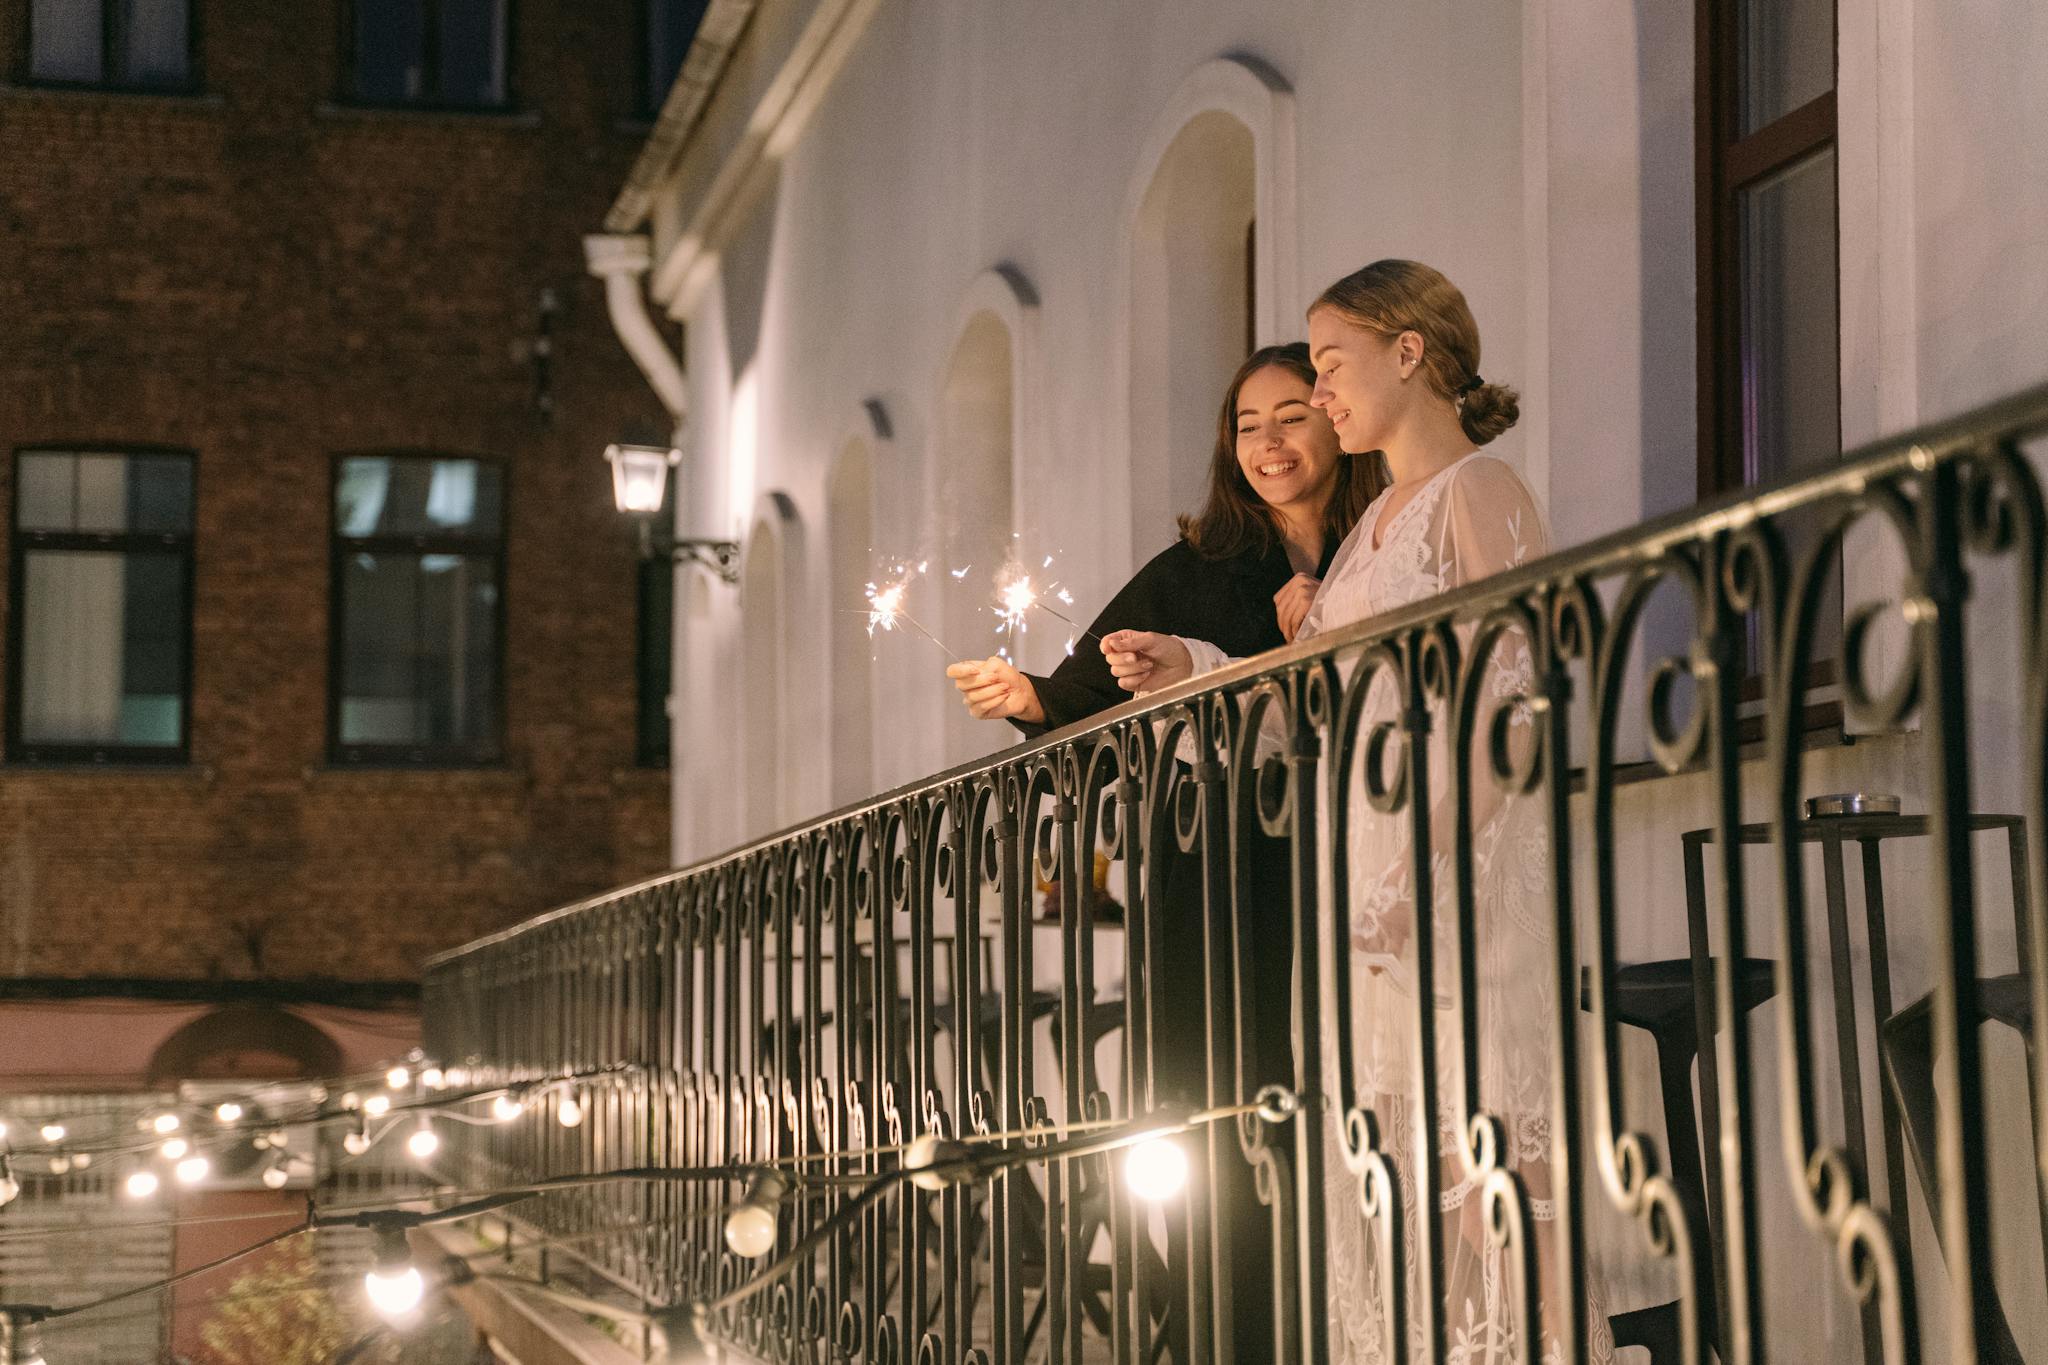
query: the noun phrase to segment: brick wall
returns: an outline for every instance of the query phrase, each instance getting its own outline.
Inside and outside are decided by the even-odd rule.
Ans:
[[[634,50],[631,0],[518,0],[513,9],[513,115],[461,116],[341,110],[337,0],[271,6],[200,0],[200,96],[180,99],[0,88],[0,505],[16,447],[37,442],[153,442],[198,452],[191,766],[158,772],[0,768],[0,975],[408,977],[422,955],[666,864],[667,775],[634,769],[633,546],[611,509],[601,448],[634,422],[661,430],[660,411],[608,329],[599,284],[582,273],[579,234],[597,226],[645,131],[625,123]],[[330,461],[336,451],[432,447],[508,461],[505,763],[483,771],[336,771],[326,766]],[[543,287],[558,294],[550,423],[536,413],[530,344]],[[21,71],[25,5],[0,4],[0,70]]]

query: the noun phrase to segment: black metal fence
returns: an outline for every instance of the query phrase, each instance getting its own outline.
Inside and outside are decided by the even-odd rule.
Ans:
[[[1655,1360],[2015,1360],[2043,1318],[2030,1238],[2048,1241],[2048,901],[2048,520],[2027,445],[2048,425],[2047,388],[1849,457],[1822,473],[1664,519],[1244,665],[644,884],[555,912],[432,961],[426,990],[429,1051],[533,1099],[522,1116],[454,1143],[465,1187],[624,1167],[779,1167],[791,1185],[774,1212],[784,1264],[762,1282],[722,1236],[744,1181],[663,1179],[549,1195],[532,1218],[590,1268],[655,1305],[720,1300],[710,1334],[760,1359],[965,1362],[1598,1360],[1635,1342]],[[1637,961],[1642,871],[1626,861],[1629,783],[1645,774],[1693,784],[1703,815],[1686,839],[1685,956]],[[1903,756],[1905,815],[1808,813],[1817,742],[1846,734]],[[1194,1167],[1184,1194],[1156,1205],[1135,1196],[1117,1153],[1073,1141],[1207,1110],[1178,1143]],[[967,1142],[983,1163],[934,1188],[887,1179],[924,1134]],[[1771,1256],[1817,1261],[1849,1328],[1813,1338],[1825,1305],[1782,1292]],[[1899,1008],[1887,944],[1921,943],[1925,996]],[[1358,905],[1384,846],[1411,849],[1392,904]],[[1981,828],[2009,838],[2010,918],[1972,843]],[[1925,850],[1915,891],[1884,891],[1884,839]],[[2026,1071],[1987,1076],[1987,1022],[2020,1033]],[[1514,801],[1528,817],[1513,851],[1477,838]],[[1538,1064],[1496,1093],[1500,1037]],[[1850,947],[1846,866],[1860,869],[1865,916]],[[1806,850],[1823,851],[1825,926],[1813,915]],[[1502,978],[1500,906],[1526,920]],[[2004,1242],[2022,1273],[1994,1267],[1994,1186]],[[1625,1054],[1653,1044],[1663,1065],[1647,1079]],[[2024,1097],[1990,1132],[1993,1094]],[[555,1110],[573,1092],[585,1116],[567,1128]],[[1843,548],[1883,542],[1845,574]],[[1936,1239],[1912,1243],[1915,1200]],[[1535,870],[1502,891],[1501,868]]]

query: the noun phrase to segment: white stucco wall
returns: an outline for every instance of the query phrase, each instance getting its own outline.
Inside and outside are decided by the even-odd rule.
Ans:
[[[1413,256],[1441,267],[1469,297],[1484,333],[1484,374],[1522,388],[1524,422],[1494,447],[1527,473],[1563,547],[1690,503],[1695,485],[1692,8],[1640,0],[1393,6],[1342,0],[1184,0],[1155,5],[1077,0],[880,0],[820,104],[693,277],[657,267],[668,307],[687,324],[691,410],[681,527],[743,537],[767,494],[781,495],[797,530],[781,565],[788,669],[780,694],[784,751],[817,758],[784,765],[771,802],[779,824],[822,812],[831,800],[832,634],[861,631],[859,584],[833,583],[827,477],[851,437],[871,443],[874,566],[936,552],[949,451],[938,433],[940,389],[964,323],[1000,266],[1031,300],[1013,312],[1014,526],[1029,558],[1049,554],[1086,615],[1165,541],[1135,543],[1131,489],[1132,218],[1190,89],[1213,89],[1260,141],[1261,338],[1301,334],[1300,309],[1327,281],[1378,256]],[[1839,0],[1842,434],[1853,445],[2048,378],[2048,82],[2039,79],[2048,14],[2032,1]],[[678,595],[675,853],[684,862],[763,832],[739,716],[762,701],[745,674],[737,594],[700,576]],[[956,704],[931,645],[905,633],[875,641],[869,678],[876,785],[907,783],[962,755],[944,739]],[[1620,798],[1628,864],[1669,913],[1634,920],[1624,957],[1680,952],[1678,832],[1711,823],[1707,784],[1688,780],[1635,785]],[[713,120],[720,149],[738,145],[749,99],[772,83],[776,54],[823,5],[773,2]],[[2014,765],[1994,761],[2012,733],[2011,632],[1984,639],[1984,675],[2008,684],[1981,708],[1982,809],[2016,809]],[[1817,755],[1813,785],[1918,791],[1919,756],[1910,737]],[[1773,1272],[1816,1295],[1815,1330],[1852,1333],[1853,1314],[1780,1208],[1770,1229],[1803,1252]],[[658,247],[673,250],[718,162],[708,151],[686,160],[656,213]],[[1850,547],[1851,577],[1895,581],[1891,551],[1860,539]],[[1025,663],[1049,666],[1065,633],[1049,622],[1026,638]],[[2011,584],[1992,574],[1978,585],[1979,612],[2010,612]],[[2039,1252],[2023,1240],[2000,1251],[2011,1274],[2040,1276]],[[935,584],[909,602],[928,625],[943,619]],[[1931,1276],[1933,1237],[1921,1218],[1914,1237]],[[966,654],[994,651],[991,635],[948,642]],[[1898,949],[1924,965],[1927,944],[1907,933]],[[2023,1346],[2048,1342],[2039,1322],[2021,1325]],[[982,732],[991,751],[1013,737],[993,725]],[[1256,99],[1239,75],[1279,94]]]

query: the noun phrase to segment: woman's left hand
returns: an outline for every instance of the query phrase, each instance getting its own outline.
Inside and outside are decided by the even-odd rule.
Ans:
[[[1284,639],[1293,642],[1302,623],[1308,614],[1322,581],[1308,573],[1297,573],[1273,595],[1279,627]]]

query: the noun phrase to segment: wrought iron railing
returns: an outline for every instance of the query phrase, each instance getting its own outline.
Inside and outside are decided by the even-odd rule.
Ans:
[[[966,1138],[1247,1103],[1272,1084],[1302,1100],[1200,1128],[1184,1140],[1195,1174],[1181,1202],[1143,1205],[1102,1154],[1031,1157],[1044,1136],[985,1141],[1021,1163],[935,1190],[897,1184],[752,1295],[715,1313],[710,1331],[744,1353],[770,1359],[957,1362],[1335,1360],[1332,1315],[1358,1312],[1326,1253],[1336,1230],[1361,1248],[1383,1360],[1594,1359],[1631,1331],[1669,1359],[1994,1359],[2041,1334],[2041,1285],[1994,1275],[1992,1176],[2007,1193],[1999,1217],[2048,1218],[2048,1047],[2029,1048],[2026,1079],[1987,1080],[1979,1020],[2040,1021],[2048,1001],[2048,528],[2031,442],[2048,426],[2048,388],[1846,457],[1839,467],[1662,519],[1242,665],[646,883],[551,913],[428,964],[428,1047],[481,1083],[518,1085],[624,1068],[581,1087],[582,1125],[563,1128],[541,1110],[459,1140],[460,1184],[478,1189],[562,1171],[781,1164],[799,1177],[778,1215],[782,1248],[830,1222],[921,1133]],[[1699,793],[1687,958],[1675,965],[1684,1019],[1740,1019],[1701,1047],[1704,1141],[1673,1137],[1694,1099],[1681,1062],[1661,1140],[1624,1047],[1646,889],[1621,859],[1638,768]],[[530,1217],[602,1274],[653,1303],[705,1302],[745,1286],[752,1271],[719,1235],[739,1183],[666,1181],[550,1196]],[[1543,1040],[1542,1112],[1507,1114],[1487,1091],[1474,820],[1512,794],[1535,805],[1542,850],[1530,896],[1549,948],[1521,964],[1547,1005],[1513,1024]],[[1357,925],[1350,834],[1367,821],[1406,821],[1424,924],[1389,974],[1359,974],[1339,925]],[[1921,1053],[1899,1051],[1904,1012],[1860,1024],[1838,872],[1844,841],[1861,844],[1876,963],[1903,937],[1927,943]],[[1832,778],[1885,745],[1918,780],[1895,827],[1817,826],[1802,808],[1823,757]],[[1871,540],[1890,548],[1854,559],[1835,675],[1850,757],[1815,756],[1810,728],[1819,636],[1842,584],[1843,546]],[[1769,1256],[1822,1261],[1851,1328],[1817,1345],[1801,1335],[1825,1308],[1765,1284]],[[1485,1256],[1510,1329],[1474,1337],[1449,1301],[1449,1261]],[[1841,1134],[1838,1050],[1879,1038],[1882,1130],[1867,1144],[1859,1079],[1842,1091],[1859,1131]],[[2001,805],[2014,842],[2012,919],[1978,878],[1971,832]],[[1832,992],[1817,990],[1805,845],[1828,843]],[[1994,1168],[1987,1093],[2028,1093],[2017,1122],[2036,1170]],[[1398,1078],[1367,1077],[1358,1045],[1372,1013],[1397,1020],[1412,1049]],[[1883,898],[1878,838],[1921,838],[1924,892]],[[1913,1150],[1938,1243],[1910,1258],[1900,1145]],[[1452,1187],[1475,1191],[1478,1229],[1402,1211],[1440,1208]],[[1509,695],[1483,685],[1490,657],[1512,648],[1531,663]],[[1774,1217],[1805,1230],[1779,1251],[1763,1245]],[[1671,1304],[1618,1302],[1662,1282]],[[1439,991],[1383,989],[1404,970]],[[1618,1221],[1622,1247],[1588,1251]],[[1741,851],[1771,846],[1768,874]]]

